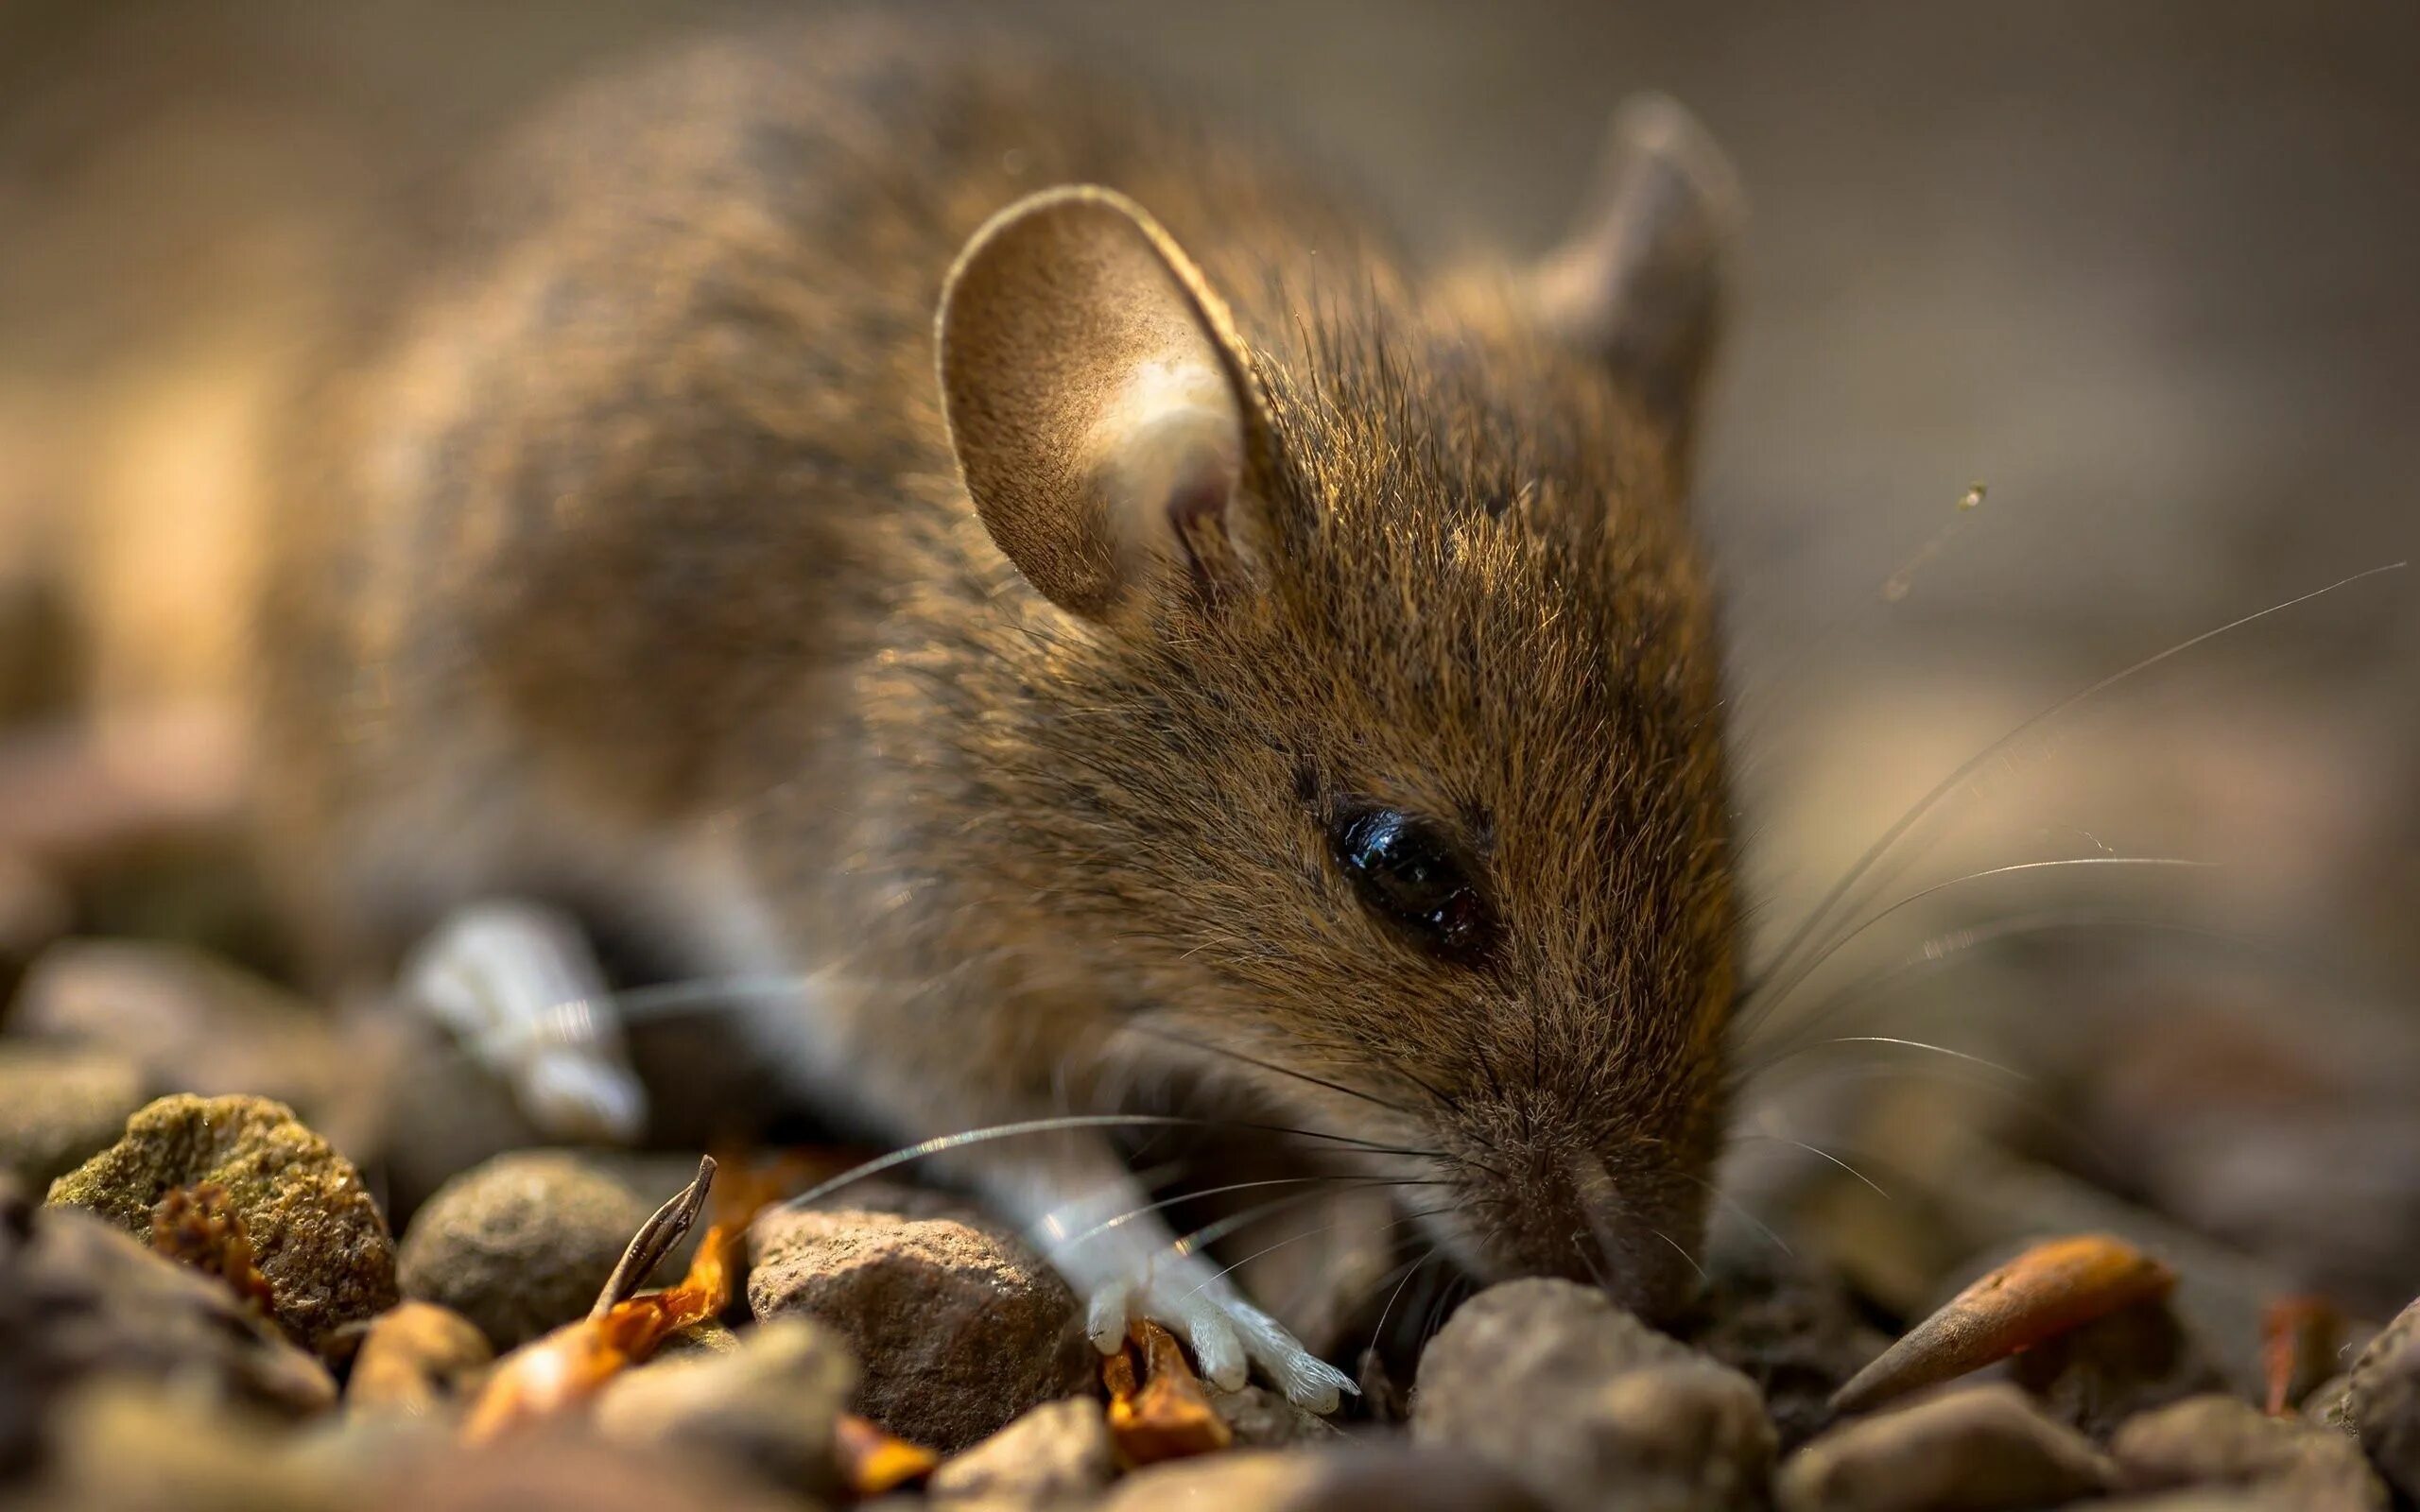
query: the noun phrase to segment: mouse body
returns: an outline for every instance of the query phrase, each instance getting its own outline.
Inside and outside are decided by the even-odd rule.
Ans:
[[[1677,107],[1648,100],[1618,115],[1605,177],[1569,243],[1532,266],[1427,268],[1359,200],[1275,148],[1001,36],[858,15],[717,39],[588,86],[540,117],[487,168],[427,268],[362,301],[380,315],[313,385],[275,486],[257,621],[263,836],[284,896],[332,971],[400,971],[467,1027],[579,999],[595,969],[544,909],[596,910],[653,936],[683,971],[793,983],[747,1007],[754,1045],[792,1084],[908,1141],[1115,1107],[1121,1089],[1182,1071],[1328,1145],[1475,1274],[1589,1279],[1651,1315],[1686,1296],[1721,1131],[1738,925],[1715,596],[1685,510],[1691,425],[1720,317],[1719,266],[1737,214],[1722,161]],[[1106,1347],[1139,1314],[1178,1329],[1222,1384],[1257,1364],[1296,1400],[1324,1408],[1349,1388],[1153,1212],[1101,1128],[970,1143],[954,1160],[1068,1275]],[[644,1109],[544,1043],[520,1062],[530,1095],[625,1133]]]

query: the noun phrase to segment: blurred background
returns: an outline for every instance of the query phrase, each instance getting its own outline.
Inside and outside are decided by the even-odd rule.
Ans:
[[[2420,547],[2420,8],[2395,3],[2174,0],[1988,7],[1921,0],[1456,4],[1382,0],[1193,5],[1049,0],[1036,22],[1290,132],[1366,183],[1437,251],[1539,249],[1563,229],[1617,99],[1654,87],[1689,103],[1734,153],[1754,210],[1700,491],[1730,593],[1743,764],[1770,946],[1908,805],[2030,715],[2170,644]],[[2391,1307],[2420,1284],[2420,576],[2384,574],[2213,641],[2092,698],[1981,763],[1913,833],[1856,919],[1965,871],[2060,858],[2176,857],[2217,867],[2046,868],[1950,885],[1866,928],[1773,1011],[1777,1127],[1922,1183],[1939,1119],[1979,1122],[2031,1171],[2143,1202],[2300,1283]],[[0,522],[9,533],[11,707],[56,713],[100,688],[138,696],[223,651],[190,612],[239,540],[214,526],[228,459],[268,425],[278,366],[443,178],[555,82],[614,58],[645,55],[737,8],[638,0],[498,7],[467,0],[7,0],[0,4]],[[1805,1210],[1807,1163],[1781,1140],[1742,1143],[1741,1191]],[[86,578],[128,639],[97,649],[42,583],[64,570]],[[84,930],[133,919],[88,887],[64,903]],[[1902,1258],[1863,1253],[1859,1284],[1887,1298]],[[2027,1074],[1873,1042],[1917,1038]],[[1867,1071],[1922,1105],[1881,1108]],[[151,504],[139,540],[119,536],[132,500]]]

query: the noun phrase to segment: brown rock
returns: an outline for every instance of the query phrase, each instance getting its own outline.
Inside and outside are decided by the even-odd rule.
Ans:
[[[931,1476],[926,1490],[936,1502],[967,1501],[992,1505],[1041,1506],[1090,1501],[1108,1486],[1115,1472],[1111,1436],[1100,1402],[1080,1396],[1031,1408],[996,1434],[944,1462]]]
[[[131,1061],[106,1050],[50,1043],[0,1040],[0,1173],[12,1174],[30,1190],[44,1191],[52,1180],[114,1143],[145,1100],[141,1072]]]
[[[2420,1500],[2420,1300],[2407,1307],[2364,1349],[2352,1368],[2347,1411],[2364,1450],[2378,1469],[2404,1496]]]
[[[1593,1289],[1557,1280],[1532,1280],[1498,1285],[1464,1305],[1430,1345],[1419,1366],[1411,1427],[1418,1442],[1474,1452],[1521,1478],[1553,1505],[1577,1509],[1608,1504],[1661,1509],[1724,1508],[1760,1493],[1774,1453],[1774,1435],[1753,1382],[1676,1341],[1653,1332]]]
[[[439,1416],[468,1406],[483,1383],[495,1355],[479,1330],[462,1315],[430,1302],[406,1301],[374,1319],[358,1348],[347,1383],[346,1401],[352,1409],[393,1411],[415,1416]]]
[[[2045,1417],[2013,1385],[1968,1386],[1826,1432],[1784,1463],[1775,1481],[1775,1503],[1783,1512],[1999,1512],[2055,1505],[2100,1494],[2113,1483],[2111,1463],[2080,1434]]]
[[[1072,1295],[1054,1272],[1009,1231],[970,1216],[912,1219],[895,1213],[859,1211],[802,1212],[774,1210],[758,1219],[750,1235],[749,1303],[760,1320],[797,1314],[819,1321],[844,1338],[864,1368],[855,1409],[902,1437],[949,1452],[978,1442],[1033,1405],[1091,1389],[1097,1366]]]
[[[1430,1448],[1408,1448],[1392,1439],[1315,1451],[1246,1451],[1165,1462],[1125,1477],[1098,1512],[1189,1512],[1196,1508],[1258,1512],[1545,1512],[1549,1505],[1513,1476],[1483,1458]]]
[[[439,1303],[467,1316],[500,1352],[519,1346],[587,1314],[634,1234],[663,1201],[685,1183],[686,1174],[568,1151],[532,1150],[502,1155],[450,1180],[416,1213],[397,1251],[401,1290],[412,1298]],[[695,1233],[661,1268],[676,1272],[695,1247]]]
[[[673,1448],[747,1470],[776,1486],[809,1495],[838,1494],[844,1486],[834,1457],[835,1426],[856,1383],[856,1369],[838,1339],[804,1318],[785,1318],[748,1330],[735,1349],[720,1353],[699,1351],[629,1371],[610,1384],[596,1406],[595,1426],[608,1438],[636,1446]]]
[[[260,1271],[271,1287],[274,1318],[296,1341],[317,1350],[329,1346],[337,1331],[384,1310],[396,1300],[394,1250],[382,1217],[353,1165],[280,1105],[261,1098],[176,1095],[153,1103],[130,1118],[121,1141],[52,1184],[49,1205],[90,1210],[135,1237],[149,1236],[155,1204],[172,1189],[208,1182],[223,1187],[251,1241]]]
[[[2148,1492],[2215,1484],[2259,1489],[2299,1505],[2330,1508],[2386,1508],[2386,1487],[2363,1461],[2360,1448],[2341,1435],[2290,1417],[2271,1418],[2238,1398],[2214,1394],[2194,1397],[2132,1418],[2118,1431],[2110,1444],[2121,1488]]]

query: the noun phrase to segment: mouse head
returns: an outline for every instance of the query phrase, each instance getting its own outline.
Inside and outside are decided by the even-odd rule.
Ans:
[[[1681,508],[1688,427],[1715,327],[1717,257],[1734,216],[1722,162],[1678,109],[1658,101],[1624,112],[1601,203],[1573,242],[1523,278],[1421,283],[1375,266],[1347,292],[1270,288],[1241,320],[1200,268],[1142,208],[1101,189],[1057,190],[1012,206],[975,237],[944,292],[939,367],[952,441],[981,524],[1036,594],[1016,596],[1027,623],[994,646],[998,711],[967,738],[991,813],[968,863],[998,883],[992,906],[1063,954],[1067,974],[1114,984],[1120,1009],[1224,1060],[1313,1125],[1391,1147],[1421,1222],[1478,1273],[1593,1276],[1631,1305],[1662,1312],[1684,1296],[1720,1135],[1736,919],[1712,596]]]

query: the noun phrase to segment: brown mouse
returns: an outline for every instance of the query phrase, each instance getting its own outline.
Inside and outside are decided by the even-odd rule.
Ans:
[[[390,969],[488,1046],[554,1123],[627,1133],[641,1117],[573,917],[601,907],[695,970],[796,981],[749,1015],[763,1052],[806,1091],[913,1140],[1087,1108],[1153,1069],[1189,1068],[1343,1143],[1472,1272],[1589,1278],[1651,1315],[1685,1297],[1720,1135],[1737,928],[1715,599],[1684,508],[1691,423],[1718,322],[1720,264],[1736,215],[1728,170],[1677,106],[1631,106],[1582,233],[1535,269],[1424,268],[1355,198],[1270,148],[995,37],[857,17],[717,41],[581,92],[538,122],[489,176],[432,274],[364,299],[389,316],[317,394],[278,494],[259,623],[267,829],[288,895],[328,963]],[[1348,1384],[1171,1234],[1098,1129],[968,1144],[959,1166],[1050,1252],[1113,1344],[1133,1310],[1178,1328],[1222,1383],[1257,1363],[1298,1401],[1327,1407]]]

